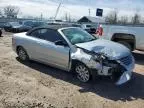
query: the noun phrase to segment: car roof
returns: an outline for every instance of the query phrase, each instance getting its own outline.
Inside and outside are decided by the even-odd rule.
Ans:
[[[27,34],[31,33],[33,30],[45,28],[55,30],[56,31],[60,29],[70,27],[75,27],[71,25],[46,25],[48,26],[44,26],[36,27],[27,32]]]
[[[18,22],[14,21],[16,22],[7,22],[10,23],[20,23]]]
[[[46,28],[56,30],[63,28],[71,27],[75,27],[71,25],[48,25],[44,26],[37,27],[34,29],[42,28]]]

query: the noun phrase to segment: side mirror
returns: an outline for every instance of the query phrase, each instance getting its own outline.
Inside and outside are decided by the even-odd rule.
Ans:
[[[59,41],[55,41],[55,45],[63,46],[67,46],[69,45],[61,40],[57,40]]]

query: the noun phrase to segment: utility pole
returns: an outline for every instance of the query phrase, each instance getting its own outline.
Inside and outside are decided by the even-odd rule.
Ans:
[[[41,12],[40,20],[44,19],[43,18],[43,14]]]
[[[89,10],[89,16],[91,16],[91,9],[89,7],[88,12]]]
[[[69,12],[69,22],[71,22],[71,16]]]

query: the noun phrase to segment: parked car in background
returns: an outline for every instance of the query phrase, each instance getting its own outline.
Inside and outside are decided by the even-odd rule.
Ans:
[[[100,37],[101,38],[109,40],[122,44],[128,48],[132,51],[138,49],[136,50],[140,50],[144,51],[144,27],[136,25],[132,26],[134,25],[125,25],[127,26],[116,25],[102,24],[99,30],[103,30],[99,32],[101,34]]]
[[[92,24],[86,23],[88,24],[81,24],[81,28],[85,30],[89,33],[91,34],[95,34],[96,33],[97,25],[96,24]]]
[[[46,25],[46,23],[41,21],[22,21],[18,22],[9,22],[5,24],[4,29],[5,31],[10,32],[26,32],[35,27],[42,26]]]
[[[33,27],[32,25],[33,29],[35,27],[43,26],[47,26],[46,22],[42,21],[33,21]]]
[[[4,25],[4,30],[8,32],[18,32],[22,26],[22,25],[19,24],[19,22],[9,22]]]
[[[21,21],[19,22],[21,25],[19,32],[26,32],[31,29],[33,28],[33,21]]]
[[[2,35],[2,28],[0,28],[0,38]]]
[[[122,45],[111,41],[100,39],[98,39],[88,33],[84,30],[78,27],[74,27],[54,26],[46,27],[39,27],[29,31],[29,32],[25,33],[21,33],[15,34],[12,38],[12,43],[14,51],[18,54],[20,60],[24,61],[33,60],[59,68],[68,71],[72,71],[76,73],[78,79],[83,82],[88,82],[91,78],[92,77],[97,77],[98,75],[105,76],[109,76],[115,79],[117,85],[120,85],[130,80],[131,78],[132,72],[134,68],[134,63],[135,65],[134,59],[129,49]]]
[[[45,22],[41,21],[23,21],[19,23],[22,25],[20,32],[21,31],[25,31],[26,32],[31,29],[35,27],[37,27],[47,25]]]

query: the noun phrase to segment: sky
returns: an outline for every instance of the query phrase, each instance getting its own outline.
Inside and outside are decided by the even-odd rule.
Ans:
[[[72,17],[72,18],[77,19],[83,16],[88,16],[89,14],[89,9],[91,10],[90,13],[91,16],[95,16],[97,7],[98,8],[102,8],[104,11],[104,16],[105,16],[109,13],[114,10],[117,10],[120,16],[125,16],[123,15],[132,16],[135,12],[139,12],[143,17],[144,13],[144,0],[0,0],[0,6],[1,10],[4,6],[11,5],[18,6],[20,9],[19,17],[27,16],[31,16],[40,17],[42,13],[42,16],[45,18],[55,17],[56,10],[60,2],[62,1],[62,5],[60,8],[57,18],[59,19],[63,17],[66,13]]]

